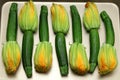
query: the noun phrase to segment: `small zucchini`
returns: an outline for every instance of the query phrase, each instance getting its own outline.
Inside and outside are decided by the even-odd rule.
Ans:
[[[98,51],[99,53],[100,43],[98,30],[100,27],[100,17],[98,9],[95,3],[93,2],[87,2],[85,5],[85,10],[83,18],[83,21],[85,29],[91,34],[89,35],[90,41],[90,57],[89,61],[90,65],[90,68],[89,72],[92,73],[93,73],[97,65]]]
[[[55,38],[55,42],[56,52],[59,64],[60,70],[62,76],[66,76],[68,73],[68,61],[67,57],[66,44],[65,37],[63,33],[57,33]]]
[[[48,28],[49,30],[48,25],[48,16],[47,18],[48,14],[48,10],[47,6],[43,5],[41,7],[40,17],[39,30],[39,37],[41,42],[39,42],[37,46],[35,51],[34,62],[35,68],[37,72],[45,73],[49,71],[51,69],[52,63],[52,46],[50,42],[49,41],[49,32]]]
[[[17,29],[18,25],[17,20],[17,13],[18,9],[17,8],[17,4],[15,3],[14,2],[11,6],[9,14],[8,22],[7,27],[7,32],[6,37],[7,41],[16,41],[17,33]]]
[[[38,17],[36,7],[32,1],[32,0],[29,1],[23,4],[25,5],[21,8],[18,19],[19,23],[19,26],[21,30],[24,34],[23,36],[22,47],[22,59],[24,70],[26,74],[27,77],[30,78],[32,77],[32,58],[33,44],[34,40],[33,33],[37,31],[36,30],[38,26]]]
[[[49,41],[49,37],[48,24],[48,18],[47,20],[48,16],[47,18],[48,14],[48,10],[46,6],[42,6],[41,9],[40,19],[39,24],[39,37],[41,42],[44,41]]]
[[[94,71],[96,67],[98,62],[97,63],[98,56],[100,45],[100,41],[99,36],[98,29],[91,29],[90,32],[90,60],[89,58],[90,66],[91,66],[89,72],[93,72]]]
[[[23,36],[22,47],[22,60],[24,69],[28,78],[30,78],[32,75],[32,58],[33,44],[33,32],[31,31],[25,31]]]
[[[17,18],[18,4],[16,3],[11,3],[10,9],[9,12],[8,21],[6,35],[6,40],[7,42],[3,45],[2,52],[2,58],[5,68],[7,74],[10,75],[14,75],[17,71],[19,67],[21,60],[21,53],[19,45],[17,41],[16,42],[17,33],[17,29],[18,27],[17,22]]]
[[[73,42],[83,43],[82,42],[82,30],[80,17],[78,12],[75,6],[73,4],[71,7],[70,5],[71,11],[72,22],[72,26],[73,38]]]
[[[106,43],[113,45],[114,45],[115,38],[114,34],[115,36],[114,32],[113,25],[111,20],[107,13],[104,11],[102,11],[100,15],[104,23],[106,31]]]
[[[82,74],[82,75],[88,72],[89,70],[89,61],[88,61],[84,45],[82,45],[82,30],[80,16],[78,11],[75,5],[71,5],[73,6],[70,6],[71,15],[72,21],[72,26],[73,40],[73,44],[70,45],[69,55],[69,59],[70,67],[72,71],[78,74]]]

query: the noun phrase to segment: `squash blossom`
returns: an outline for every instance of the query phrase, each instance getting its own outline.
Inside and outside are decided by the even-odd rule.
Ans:
[[[32,1],[28,1],[30,2],[25,3],[23,7],[21,8],[18,21],[19,21],[19,25],[22,31],[29,30],[35,31],[37,28],[38,24],[38,20],[37,11],[35,6],[33,2]]]
[[[82,44],[76,42],[72,44],[70,48],[70,52],[69,50],[70,54],[69,57],[70,58],[69,61],[70,59],[69,63],[70,61],[70,66],[73,71],[79,74],[85,74],[89,69],[89,61],[88,61],[86,53],[85,48]]]
[[[17,42],[15,41],[8,41],[3,47],[2,52],[2,56],[3,62],[5,66],[6,72],[9,74],[14,74],[17,70],[19,66],[21,59],[20,48]]]
[[[84,6],[86,7],[85,10],[83,20],[83,24],[84,22],[85,28],[89,31],[91,30],[89,29],[98,28],[100,27],[100,16],[96,5],[92,2],[86,2],[88,3]]]
[[[52,22],[53,29],[55,33],[60,32],[64,33],[65,35],[68,31],[69,29],[69,20],[68,15],[66,10],[62,5],[54,4],[53,4],[51,8],[51,12]]]
[[[36,71],[41,72],[46,72],[51,68],[52,62],[52,48],[51,43],[50,43],[46,41],[42,42],[40,42],[37,46],[35,53],[34,60],[35,67]]]
[[[112,45],[108,44],[104,44],[101,48],[98,56],[98,61],[99,73],[102,75],[106,74],[112,71],[116,68],[118,61],[117,63],[116,51],[114,47]]]

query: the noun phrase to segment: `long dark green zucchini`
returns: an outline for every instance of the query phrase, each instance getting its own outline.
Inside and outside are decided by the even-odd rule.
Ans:
[[[114,45],[115,38],[114,33],[113,25],[111,20],[107,13],[104,11],[102,11],[100,15],[104,23],[106,30],[106,43],[113,45]]]
[[[17,17],[17,13],[18,9],[17,8],[17,4],[16,3],[12,3],[10,10],[9,17],[8,21],[7,28],[6,40],[9,41],[16,41],[17,31],[17,24],[18,26]]]
[[[72,26],[73,38],[73,42],[83,43],[82,42],[82,30],[80,17],[78,11],[77,11],[75,6],[73,5],[69,7],[71,8],[71,10],[72,22]]]
[[[91,29],[90,32],[90,61],[89,59],[90,64],[90,68],[89,72],[93,72],[94,71],[96,67],[98,62],[97,62],[99,50],[100,46],[100,42],[99,37],[98,29]]]
[[[33,44],[34,41],[33,36],[33,32],[31,31],[25,31],[24,34],[23,39],[22,43],[23,41],[22,46],[22,58],[23,66],[28,78],[30,78],[32,75],[32,58]]]
[[[44,41],[49,41],[49,37],[48,24],[47,15],[48,17],[48,11],[46,6],[41,6],[41,11],[39,25],[40,23],[39,28],[39,37],[41,42]]]
[[[66,44],[65,37],[63,33],[57,33],[55,39],[55,44],[57,56],[59,64],[60,70],[62,76],[66,76],[68,73],[68,61],[67,57]]]

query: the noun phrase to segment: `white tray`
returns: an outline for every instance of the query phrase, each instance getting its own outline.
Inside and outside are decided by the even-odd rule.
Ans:
[[[117,67],[112,73],[105,76],[101,77],[98,72],[98,68],[96,68],[95,72],[93,74],[89,74],[89,73],[83,76],[74,74],[69,67],[69,73],[67,77],[62,77],[60,74],[57,57],[56,55],[54,42],[55,36],[52,29],[51,18],[50,8],[52,4],[52,2],[35,2],[36,8],[37,6],[38,16],[40,12],[40,9],[41,5],[47,5],[48,9],[48,16],[49,28],[50,42],[52,43],[53,49],[53,61],[51,70],[46,74],[41,73],[37,73],[34,68],[34,63],[33,66],[33,76],[28,80],[116,80],[120,79],[120,44],[120,31],[119,26],[120,28],[119,14],[119,10],[117,6],[115,4],[111,3],[96,3],[99,11],[100,13],[103,10],[107,11],[107,12],[110,16],[113,22],[113,24],[115,32],[115,47],[117,52],[118,60],[119,62]],[[6,30],[8,18],[8,16],[10,5],[13,2],[8,2],[4,4],[2,8],[1,21],[1,27],[0,50],[0,80],[25,80],[29,79],[27,78],[25,73],[23,69],[22,62],[21,63],[19,68],[17,72],[14,76],[8,76],[6,73],[2,60],[2,49],[3,45],[6,41]],[[70,5],[71,5],[75,4],[80,14],[82,21],[83,16],[85,3],[80,3],[82,2],[76,3],[69,2],[71,3],[63,2],[56,2],[54,3],[62,4],[67,10],[69,17],[70,24],[70,28],[67,36],[66,37],[66,42],[68,55],[69,55],[69,51],[70,45],[68,45],[72,43],[72,37],[71,20],[70,9]],[[86,31],[84,27],[82,26],[83,31],[82,34],[83,40],[83,44],[85,45],[87,53],[88,59],[89,57],[89,35]],[[99,31],[101,46],[105,41],[105,32],[103,23],[101,20],[101,25]],[[23,35],[18,26],[18,29],[17,40],[21,48],[22,43],[22,39]],[[36,49],[36,44],[39,42],[38,29],[34,36],[34,48],[33,55],[34,57],[35,47]],[[24,2],[17,2],[18,4],[18,11],[20,11],[21,7],[22,7]]]

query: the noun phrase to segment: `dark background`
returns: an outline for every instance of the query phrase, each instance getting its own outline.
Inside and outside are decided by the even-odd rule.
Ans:
[[[52,1],[57,2],[85,2],[89,1],[94,2],[108,2],[115,3],[117,6],[118,4],[119,10],[120,11],[120,0],[33,0],[33,1],[46,2],[54,2]],[[0,0],[0,24],[1,22],[1,12],[2,6],[5,2],[10,1],[29,1],[27,0]],[[120,14],[120,12],[118,13]]]

